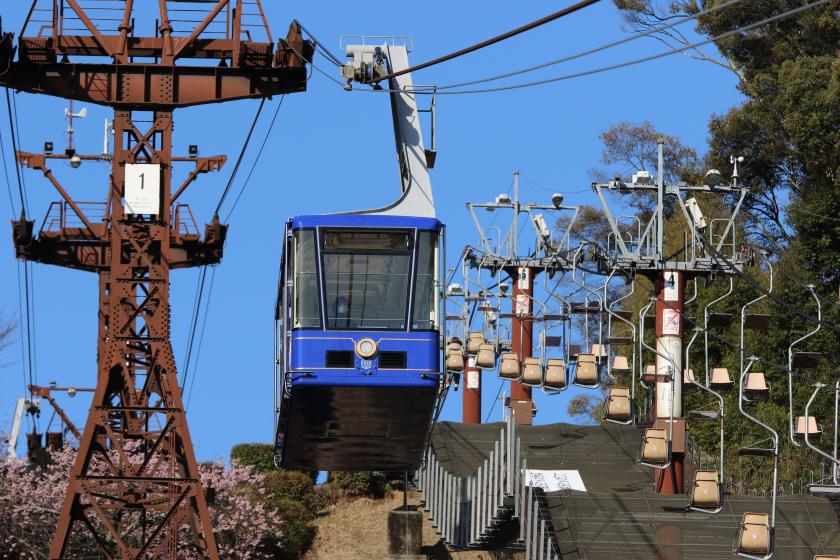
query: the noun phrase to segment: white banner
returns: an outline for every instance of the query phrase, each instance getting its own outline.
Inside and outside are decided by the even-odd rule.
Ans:
[[[679,295],[680,276],[679,278],[680,272],[674,271],[665,272],[664,285],[664,293],[663,295],[664,301],[673,302],[679,301],[680,293]]]
[[[546,470],[526,469],[525,478],[525,482],[526,486],[541,488],[545,491],[550,492],[565,490],[571,490],[585,492],[587,491],[581,476],[578,470]]]
[[[467,370],[467,389],[480,389],[480,371],[474,370]]]

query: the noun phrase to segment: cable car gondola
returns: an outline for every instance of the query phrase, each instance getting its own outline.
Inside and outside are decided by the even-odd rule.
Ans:
[[[277,308],[277,382],[280,402],[276,422],[277,463],[285,469],[410,472],[419,466],[442,393],[440,275],[443,267],[443,225],[436,219],[428,171],[428,152],[423,147],[417,107],[411,89],[410,73],[389,80],[402,184],[402,197],[387,208],[340,214],[296,216],[286,223]],[[342,69],[345,76],[352,70],[360,80],[410,67],[405,45],[348,46],[346,51],[354,60]]]

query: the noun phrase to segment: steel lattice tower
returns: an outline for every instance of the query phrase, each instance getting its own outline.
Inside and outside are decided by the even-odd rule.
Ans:
[[[177,199],[199,174],[221,170],[226,157],[174,157],[172,153],[173,110],[187,106],[304,91],[306,79],[305,60],[312,56],[312,44],[302,39],[298,24],[292,24],[287,38],[274,44],[259,1],[223,0],[204,4],[192,30],[174,30],[170,13],[184,12],[184,4],[174,0],[160,0],[158,10],[137,15],[158,22],[156,37],[135,37],[134,0],[111,1],[108,16],[92,17],[81,0],[36,0],[16,44],[12,33],[0,35],[0,83],[7,88],[101,104],[114,108],[114,144],[109,185],[103,204],[78,203],[48,168],[49,159],[99,159],[103,156],[17,152],[22,166],[41,171],[63,199],[53,204],[39,232],[24,214],[13,226],[17,258],[98,273],[100,290],[97,385],[50,550],[50,559],[72,557],[77,531],[89,531],[106,558],[175,558],[185,546],[206,558],[219,558],[205,494],[201,486],[170,343],[169,275],[172,269],[219,263],[227,228],[215,216],[202,237],[187,216],[192,216]],[[172,191],[172,165],[181,162],[195,166],[185,182]],[[146,198],[130,207],[128,191],[136,198],[138,188]],[[135,111],[152,112],[151,121],[132,118]],[[73,36],[61,32],[65,28],[83,29]],[[266,37],[262,42],[251,40],[258,30]],[[28,28],[37,29],[37,35],[27,35]],[[203,58],[203,64],[185,62]]]

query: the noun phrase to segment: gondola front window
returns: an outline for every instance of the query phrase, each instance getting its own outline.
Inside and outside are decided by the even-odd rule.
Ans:
[[[327,329],[405,330],[409,296],[412,236],[409,232],[343,231],[325,231],[322,254]]]

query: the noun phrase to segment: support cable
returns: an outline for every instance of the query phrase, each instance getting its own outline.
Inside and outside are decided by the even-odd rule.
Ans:
[[[294,20],[292,25],[297,24],[300,28],[313,42],[329,60],[339,67],[343,66],[342,65],[342,61],[328,49],[305,27],[298,20]]]
[[[241,197],[246,189],[263,152],[268,140],[271,135],[280,110],[286,97],[285,93],[281,97],[277,105],[271,121],[263,139],[260,147],[257,153],[243,184],[239,190],[234,200],[232,205],[225,218],[223,223],[229,223],[230,218],[236,207]]]
[[[418,95],[456,95],[490,93],[522,89],[604,73],[633,66],[652,61],[700,47],[725,39],[792,16],[804,11],[826,4],[830,0],[816,0],[810,3],[777,14],[704,40],[684,45],[639,58],[586,70],[545,79],[504,86],[466,90],[444,91],[448,86],[440,86],[416,87],[410,90],[372,89],[352,89],[352,91],[376,93],[410,93]],[[321,74],[326,73],[313,65]],[[342,83],[337,80],[333,79],[336,83]]]
[[[241,149],[235,165],[224,190],[216,207],[214,213],[214,215],[218,216],[220,210],[228,195],[236,176],[255,129],[262,111],[265,104],[265,98],[262,98],[247,135]]]
[[[182,392],[184,389],[190,367],[193,346],[195,338],[197,325],[203,297],[207,265],[200,268],[195,298],[185,357],[183,375],[181,382]]]
[[[15,121],[12,110],[9,90],[7,87],[5,90],[7,110],[12,141],[13,152],[18,189],[21,202],[21,207],[26,214],[28,214],[26,200],[24,192],[19,163],[17,159],[17,141],[15,131]]]
[[[202,324],[198,339],[198,343],[195,360],[187,394],[185,409],[189,408],[193,389],[196,383],[197,373],[200,361],[200,356],[203,345],[205,330],[210,309],[210,306],[215,279],[216,265],[211,268],[210,280]]]
[[[527,73],[581,58],[618,46],[668,30],[687,22],[737,4],[743,0],[730,0],[721,4],[681,17],[670,23],[632,34],[628,36],[587,50],[533,66],[485,78],[441,86],[435,86],[438,91],[489,82]]]
[[[403,70],[391,73],[373,80],[374,83],[411,73],[454,59],[511,38],[515,36],[566,16],[597,3],[600,0],[584,0],[571,6],[492,38],[454,52]]]

